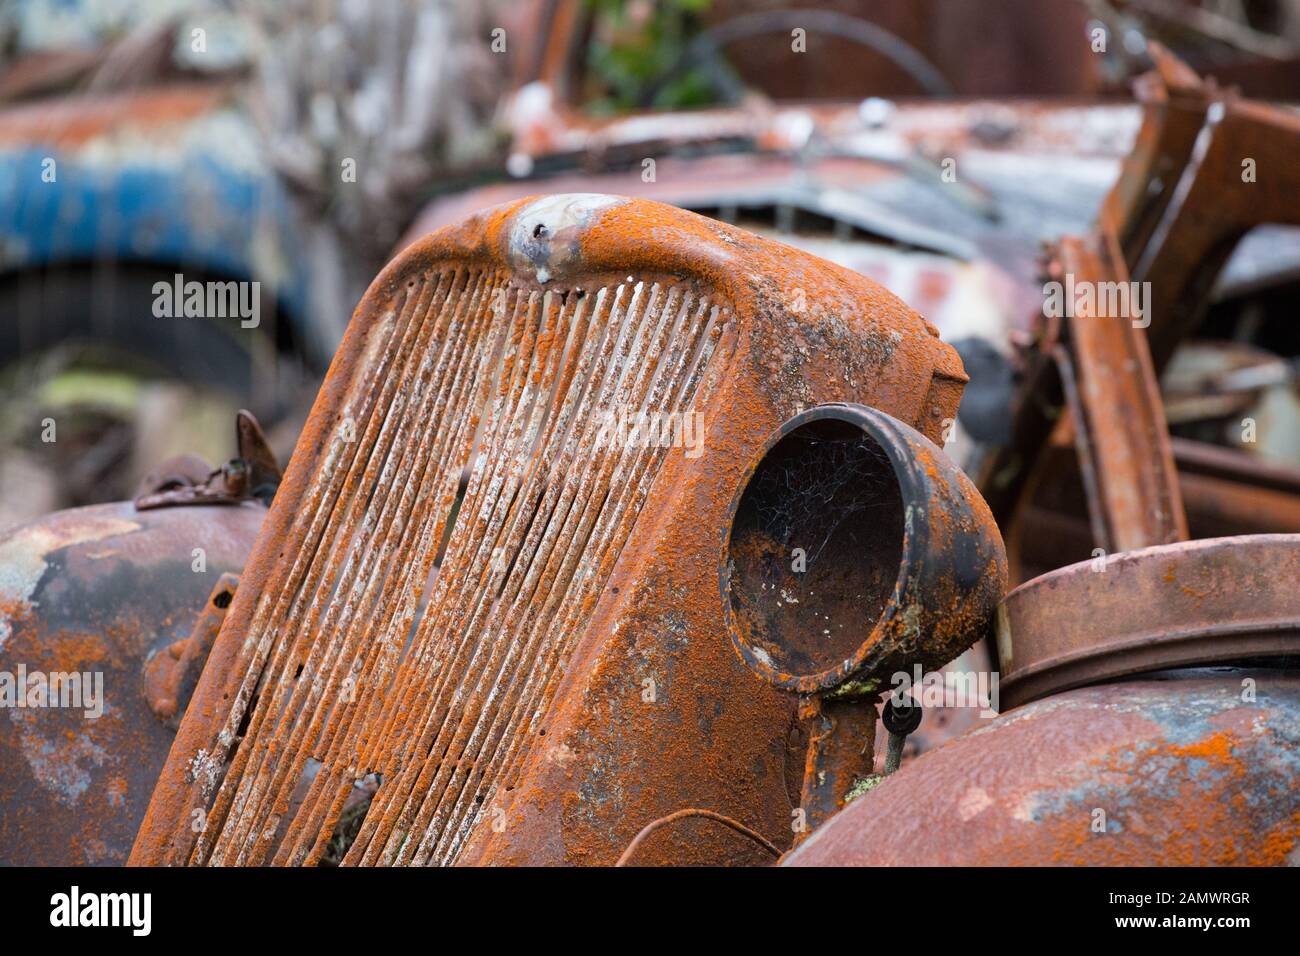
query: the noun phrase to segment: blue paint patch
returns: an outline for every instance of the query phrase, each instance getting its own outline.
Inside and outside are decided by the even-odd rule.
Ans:
[[[1101,807],[1107,811],[1108,827],[1130,810],[1140,811],[1151,793],[1188,783],[1216,800],[1221,798],[1225,769],[1200,756],[1179,756],[1160,749],[1167,744],[1176,747],[1194,746],[1224,729],[1211,722],[1214,717],[1237,708],[1249,708],[1259,732],[1241,728],[1233,732],[1234,756],[1248,772],[1241,785],[1232,787],[1262,826],[1270,827],[1291,817],[1300,806],[1300,695],[1287,688],[1259,695],[1255,703],[1242,703],[1232,684],[1182,693],[1174,682],[1157,691],[1137,689],[1129,700],[1098,703],[1081,690],[1079,698],[1057,697],[1054,709],[1100,709],[1139,714],[1157,724],[1163,737],[1136,742],[1132,750],[1116,750],[1108,754],[1109,765],[1099,769],[1089,761],[1058,769],[1060,781],[1078,781],[1072,786],[1049,786],[1027,797],[1024,812],[1032,824]]]
[[[71,151],[31,144],[16,148],[0,148],[0,274],[56,265],[107,261],[159,265],[242,281],[259,281],[305,342],[320,344],[308,324],[310,283],[287,194],[276,176],[249,171],[222,157],[219,148],[190,148],[175,158],[123,152],[121,159],[87,148]],[[44,181],[49,158],[54,160],[54,182]]]

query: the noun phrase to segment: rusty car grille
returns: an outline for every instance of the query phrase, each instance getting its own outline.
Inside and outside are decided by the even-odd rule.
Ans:
[[[668,451],[664,448],[602,439],[602,422],[619,407],[688,410],[728,318],[727,308],[681,286],[635,281],[586,290],[538,291],[515,287],[507,273],[458,269],[408,283],[372,336],[292,527],[303,544],[271,570],[243,641],[246,668],[221,741],[232,744],[242,715],[245,731],[190,859],[197,864],[310,863],[320,858],[355,780],[373,771],[382,781],[344,863],[448,864],[543,730],[538,724]]]

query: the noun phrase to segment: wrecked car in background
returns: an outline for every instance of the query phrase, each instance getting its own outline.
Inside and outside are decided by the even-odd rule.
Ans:
[[[592,12],[564,2],[535,7],[547,25],[507,107],[510,183],[441,186],[355,314],[264,522],[267,457],[251,447],[227,468],[175,464],[135,505],[195,505],[194,519],[239,523],[248,566],[159,621],[120,623],[142,691],[119,739],[72,734],[77,751],[22,734],[27,809],[4,819],[21,841],[46,803],[52,820],[88,792],[118,817],[111,841],[73,840],[77,860],[146,864],[901,864],[905,863],[1276,864],[1293,860],[1300,835],[1292,753],[1300,728],[1295,595],[1300,522],[1294,335],[1285,321],[1296,298],[1295,115],[1214,85],[1144,36],[1123,45],[1156,66],[1138,82],[1138,102],[1095,99],[1109,82],[1068,34],[1056,77],[1079,101],[842,99],[813,105],[741,98],[717,51],[735,42],[763,63],[766,34],[787,45],[791,20],[714,8],[703,37],[648,88],[657,96],[699,55],[728,105],[597,119],[574,110],[573,52]],[[65,567],[126,558],[116,539],[60,549],[66,516],[32,526],[2,546],[26,555],[24,654],[59,664]],[[976,69],[928,62],[932,38],[805,10],[810,29],[868,50],[918,89],[948,94]],[[116,747],[147,737],[150,762],[124,785]],[[941,691],[975,677],[974,705],[929,701],[924,689],[937,672]],[[1076,289],[1127,294],[1116,313]]]
[[[410,245],[374,283],[308,426],[310,458],[249,567],[258,590],[244,589],[220,638],[241,656],[229,672],[205,671],[133,850],[134,863],[314,864],[337,842],[341,813],[362,781],[374,788],[342,863],[756,864],[793,848],[785,863],[1286,863],[1300,838],[1290,748],[1300,726],[1295,595],[1300,535],[1257,533],[1192,542],[1156,375],[1197,317],[1183,296],[1111,315],[1092,298],[1030,323],[1009,435],[980,465],[993,508],[917,427],[942,441],[965,380],[952,353],[933,353],[929,384],[910,383],[914,334],[938,344],[937,330],[854,274],[715,223],[640,200],[565,194],[498,206]],[[1238,128],[1285,154],[1300,127],[1293,115],[1224,95],[1154,44],[1138,143],[1088,235],[1062,238],[1041,263],[1044,279],[1097,287],[1178,262],[1207,284],[1260,213],[1231,214],[1231,192],[1198,189]],[[893,674],[938,668],[985,635],[995,648],[1011,712],[900,767],[904,739],[918,729],[922,700],[883,693]],[[1035,470],[1048,466],[1068,435],[1096,546],[1088,560],[1035,576],[1007,594],[1007,563],[994,515],[1026,536],[1018,511]],[[635,410],[724,422],[696,462],[674,443],[602,442],[600,419],[625,403]],[[1184,115],[1212,121],[1210,149],[1186,153],[1177,184],[1153,176],[1194,139],[1174,124]],[[1182,230],[1143,230],[1142,223],[1181,216],[1216,227],[1198,242]],[[880,775],[872,753],[881,695],[889,750]],[[1076,748],[1045,746],[1064,732]],[[717,590],[698,570],[718,567]],[[1290,221],[1276,203],[1262,215]]]
[[[1170,440],[1157,374],[1204,319],[1208,290],[1248,230],[1262,223],[1296,224],[1300,119],[1293,111],[1253,103],[1202,80],[1163,48],[1151,45],[1156,68],[1139,86],[1145,117],[1138,141],[1089,236],[1063,238],[1050,252],[1046,275],[1097,290],[1147,282],[1148,307],[1113,313],[1099,298],[1080,297],[1066,315],[1046,313],[1015,408],[1012,439],[986,462],[982,484],[1021,561],[1061,560],[1062,539],[1042,548],[1043,515],[1071,491],[1085,499],[1093,558],[1028,578],[1005,597],[999,609],[996,643],[1006,714],[930,755],[880,787],[872,799],[850,807],[788,858],[789,865],[858,864],[1294,865],[1300,843],[1300,792],[1292,758],[1300,726],[1299,631],[1300,534],[1272,533],[1294,513],[1296,468],[1260,466],[1247,454],[1185,442],[1181,457]],[[1207,520],[1204,510],[1220,536],[1189,541],[1189,523]],[[1257,164],[1269,170],[1265,186],[1248,173]],[[1245,418],[1243,440],[1257,423]]]
[[[284,456],[291,448],[293,422],[329,360],[346,317],[320,299],[287,185],[267,160],[264,144],[242,101],[247,51],[226,47],[217,21],[201,20],[212,33],[191,41],[193,24],[168,13],[154,23],[143,5],[118,33],[81,35],[72,26],[97,17],[88,7],[64,10],[63,29],[43,28],[38,3],[12,7],[14,55],[0,70],[0,398],[9,412],[0,435],[0,524],[11,525],[59,507],[121,500],[157,462],[186,450],[214,457],[226,454],[228,421],[247,406],[267,424]],[[203,300],[160,301],[160,289],[205,289]],[[40,431],[41,421],[58,420],[57,441]]]

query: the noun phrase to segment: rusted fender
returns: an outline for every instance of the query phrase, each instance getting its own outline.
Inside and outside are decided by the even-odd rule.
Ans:
[[[1284,666],[1300,654],[1300,612],[1295,593],[1300,574],[1300,534],[1263,534],[1200,540],[1140,549],[1059,568],[1023,584],[1008,595],[999,610],[998,646],[1002,706],[1011,708],[1073,687],[1112,681],[1135,674],[1201,665],[1247,661]],[[1085,613],[1062,613],[1073,608]]]
[[[1294,746],[1300,735],[1300,677],[1269,669],[1204,668],[1165,672],[1145,679],[1076,689],[1018,708],[920,758],[852,803],[782,861],[786,865],[1089,865],[1295,865],[1300,862],[1300,765]]]
[[[174,733],[158,712],[160,700],[149,701],[147,671],[158,671],[157,659],[188,648],[194,624],[224,573],[240,571],[266,512],[260,504],[188,507],[139,512],[127,501],[59,512],[0,534],[0,865],[124,864]],[[32,689],[56,673],[70,675],[59,683],[59,697],[83,706],[26,706],[50,695]],[[24,706],[18,706],[17,679],[24,676]]]

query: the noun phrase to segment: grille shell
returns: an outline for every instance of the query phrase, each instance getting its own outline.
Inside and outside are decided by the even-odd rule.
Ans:
[[[781,821],[788,792],[781,757],[791,702],[754,684],[727,647],[709,580],[739,469],[775,424],[807,402],[865,400],[937,436],[944,415],[954,415],[963,379],[957,358],[921,319],[868,280],[781,246],[658,204],[596,197],[554,197],[489,211],[404,252],[371,286],[334,361],[227,619],[140,831],[133,862],[305,863],[321,857],[355,778],[378,772],[384,779],[347,857],[348,863],[602,862],[645,822],[646,806],[730,801],[727,771],[697,766],[717,746],[706,710],[746,728],[754,741],[727,740],[722,765],[763,768],[735,816]],[[597,439],[602,412],[646,407],[667,415],[700,412],[712,429],[705,457],[693,462],[679,448],[601,446]],[[707,657],[685,668],[693,696],[677,693],[647,722],[608,711],[613,696],[640,693],[639,671],[679,654]],[[464,468],[470,469],[460,513],[447,532]],[[197,838],[186,832],[196,806],[207,822]],[[790,314],[788,304],[807,295],[811,315]],[[561,791],[572,798],[529,811]]]

